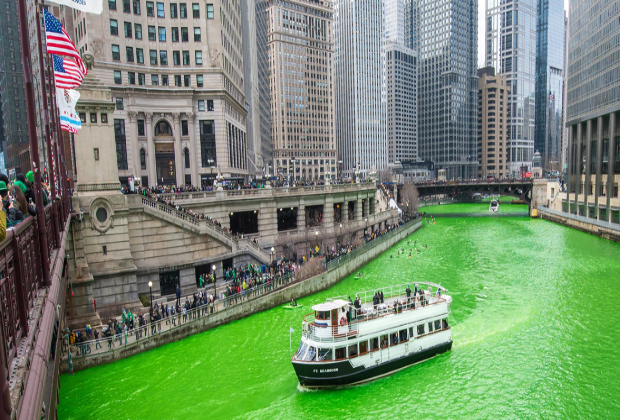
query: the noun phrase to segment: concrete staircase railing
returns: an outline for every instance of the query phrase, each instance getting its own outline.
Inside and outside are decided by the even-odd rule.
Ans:
[[[238,238],[238,250],[245,250],[249,251],[249,253],[260,261],[265,264],[269,264],[271,261],[271,255],[260,247],[257,243],[254,243],[251,239],[245,238]]]

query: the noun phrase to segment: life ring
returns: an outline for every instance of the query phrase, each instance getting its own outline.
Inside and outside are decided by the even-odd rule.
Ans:
[[[346,325],[346,319],[343,315],[340,320],[340,325]]]

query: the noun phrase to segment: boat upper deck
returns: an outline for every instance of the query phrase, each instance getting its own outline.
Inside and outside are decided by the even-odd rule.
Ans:
[[[423,282],[417,282],[412,289],[406,284],[398,285],[387,288],[357,293],[355,301],[349,302],[347,296],[327,299],[327,302],[312,306],[314,312],[304,316],[303,329],[303,334],[305,338],[318,342],[334,342],[347,340],[360,335],[360,328],[364,323],[391,315],[403,313],[413,315],[419,311],[440,304],[451,305],[452,297],[446,294],[447,290],[435,283]],[[420,288],[425,285],[427,289]]]

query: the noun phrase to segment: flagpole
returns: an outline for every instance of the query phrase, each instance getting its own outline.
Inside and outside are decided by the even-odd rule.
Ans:
[[[292,342],[292,333],[290,325],[289,327],[289,357],[291,357],[292,349],[291,340]]]
[[[33,189],[35,197],[38,230],[39,234],[39,244],[41,259],[41,266],[43,286],[51,286],[50,270],[49,265],[49,251],[47,241],[47,237],[46,224],[41,192],[41,177],[39,153],[34,104],[34,95],[32,79],[27,19],[25,0],[17,0],[20,32],[21,56],[23,75],[25,87],[25,97],[27,116],[30,156],[34,177]],[[37,27],[41,24],[37,21]],[[44,86],[45,80],[41,80]],[[47,99],[48,98],[44,98],[44,103]]]
[[[60,240],[58,222],[58,212],[56,198],[56,191],[54,168],[51,143],[51,137],[48,106],[48,100],[42,44],[40,18],[40,5],[38,0],[35,0],[36,16],[36,26],[38,42],[39,61],[41,86],[45,130],[45,141],[47,150],[48,172],[48,179],[51,193],[52,211],[52,223],[55,243],[59,245]],[[52,79],[50,74],[49,80],[50,82],[50,90],[52,87]]]

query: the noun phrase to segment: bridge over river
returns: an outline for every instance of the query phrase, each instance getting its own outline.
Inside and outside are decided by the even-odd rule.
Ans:
[[[432,181],[415,184],[420,196],[445,195],[452,197],[477,194],[493,194],[513,196],[531,206],[532,200],[532,192],[534,184],[533,179],[502,179],[498,180],[475,180],[453,181]]]

